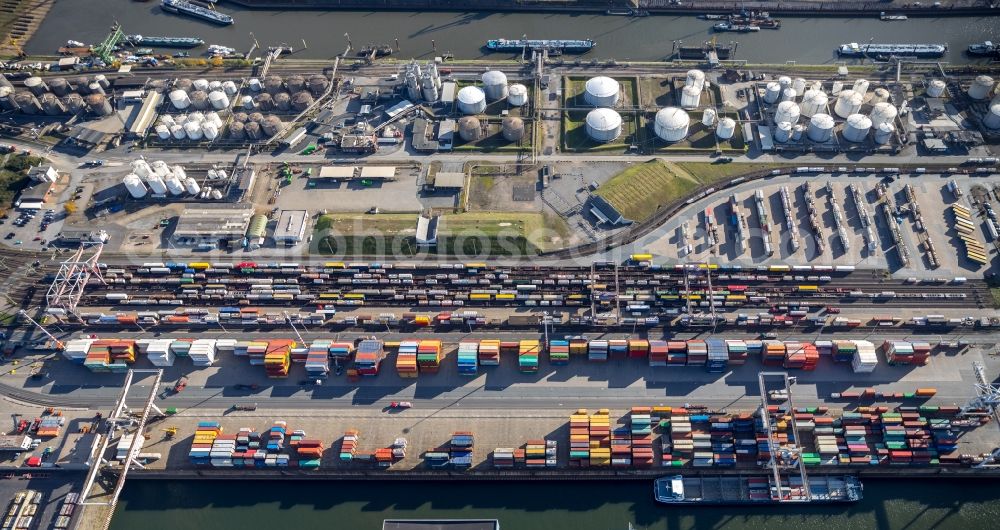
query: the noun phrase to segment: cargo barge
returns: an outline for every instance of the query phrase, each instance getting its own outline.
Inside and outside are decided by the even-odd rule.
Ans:
[[[763,505],[786,504],[839,504],[859,502],[862,498],[862,484],[856,477],[848,475],[820,475],[809,477],[808,495],[800,477],[793,477],[776,486],[772,476],[743,476],[709,475],[689,476],[675,475],[654,480],[654,498],[659,503],[667,505]]]
[[[219,12],[185,0],[162,0],[161,7],[164,11],[173,13],[182,14],[197,18],[210,22],[222,25],[230,25],[234,23],[234,18],[227,14]]]
[[[152,36],[145,36],[136,34],[134,35],[129,35],[125,37],[125,42],[135,46],[168,47],[173,48],[192,48],[200,46],[205,43],[202,39],[194,37],[174,37]]]
[[[525,49],[534,50],[556,50],[569,53],[573,52],[578,53],[587,52],[596,46],[596,42],[590,39],[491,39],[486,42],[485,48],[491,51],[506,52],[519,52]]]
[[[760,27],[755,25],[745,24],[740,24],[729,22],[722,22],[713,26],[713,30],[719,32],[735,32],[744,33],[760,31]]]
[[[998,58],[1000,58],[1000,43],[996,44],[991,41],[983,41],[985,42],[968,45],[967,53],[972,56]]]
[[[896,57],[918,57],[927,58],[943,56],[947,50],[947,44],[868,44],[848,43],[840,45],[837,49],[838,55],[845,57],[873,57],[877,58]]]

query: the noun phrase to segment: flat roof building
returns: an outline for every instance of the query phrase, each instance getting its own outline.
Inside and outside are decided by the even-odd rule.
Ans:
[[[244,239],[250,220],[254,213],[252,207],[236,204],[231,205],[191,206],[186,207],[178,220],[172,236],[175,243],[179,245],[198,245],[215,244],[221,241],[231,242]]]
[[[361,168],[360,179],[377,180],[395,180],[396,168],[395,166],[364,166]]]
[[[277,244],[283,244],[287,246],[295,245],[304,241],[306,228],[309,216],[307,210],[283,210],[280,214],[278,222],[275,228],[273,236]]]
[[[41,209],[43,205],[54,185],[54,182],[43,181],[35,184],[21,191],[16,204],[17,208],[34,210]]]
[[[30,168],[28,172],[28,176],[32,181],[54,183],[58,178],[58,171],[51,165],[38,165]]]
[[[356,166],[322,166],[317,174],[314,178],[320,179],[343,180],[349,180],[353,179],[356,171]]]
[[[443,189],[460,189],[464,187],[465,179],[465,173],[459,172],[440,172],[435,175],[434,182],[434,188]]]
[[[416,230],[415,241],[418,247],[432,247],[436,246],[439,221],[440,217],[436,216],[430,217],[422,215],[418,218]]]

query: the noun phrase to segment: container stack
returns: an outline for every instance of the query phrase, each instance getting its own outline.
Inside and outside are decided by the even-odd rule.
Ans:
[[[375,465],[380,468],[387,468],[391,466],[394,460],[393,457],[393,451],[391,447],[377,448],[374,454]]]
[[[86,358],[90,348],[90,346],[97,340],[88,338],[83,338],[81,339],[75,339],[67,341],[64,344],[63,356],[69,360],[77,364],[84,364]]]
[[[477,358],[478,356],[479,343],[475,341],[464,341],[459,343],[457,354],[457,360],[458,374],[466,376],[477,376],[478,364]]]
[[[918,357],[913,347],[912,343],[904,341],[885,341],[883,347],[887,360],[890,365],[912,365],[925,364],[928,358],[926,352]]]
[[[329,361],[329,350],[330,340],[316,340],[311,343],[307,351],[305,362],[305,369],[307,376],[311,379],[327,379],[330,370]]]
[[[644,359],[648,356],[650,347],[650,341],[643,339],[628,339],[628,358]]]
[[[350,462],[354,459],[358,445],[360,432],[355,429],[349,429],[345,434],[341,440],[341,445],[339,453],[339,458],[341,462]]]
[[[610,437],[611,433],[610,424],[610,415],[608,409],[601,409],[589,417],[589,440],[590,444],[589,455],[590,459],[589,464],[590,467],[605,467],[611,464],[611,456]]]
[[[763,366],[770,366],[774,367],[783,365],[786,353],[786,349],[785,344],[778,341],[770,340],[764,340],[762,347],[761,358]]]
[[[265,365],[265,359],[269,349],[269,341],[248,341],[246,344],[245,351],[251,365]],[[238,344],[237,349],[237,355],[239,355],[240,348]],[[182,355],[176,350],[175,348],[175,353]]]
[[[918,365],[925,365],[928,363],[931,350],[931,346],[929,342],[923,341],[911,342],[914,353],[913,364]]]
[[[115,446],[115,455],[114,460],[123,461],[128,457],[132,443],[135,438],[135,434],[123,434]],[[141,441],[132,453],[133,458],[138,455],[141,451],[143,443]]]
[[[612,339],[608,341],[609,355],[610,358],[623,359],[628,355],[628,341],[624,339]]]
[[[144,341],[136,341],[140,349],[140,353],[144,353],[149,361],[155,366],[160,367],[166,367],[173,366],[176,357],[171,348],[171,339],[150,339],[143,342]]]
[[[694,449],[692,465],[696,467],[710,467],[715,465],[713,449],[713,436],[709,420],[709,416],[706,414],[695,413],[690,415],[690,419],[692,427],[692,440]]]
[[[265,449],[270,453],[279,453],[284,447],[287,434],[287,424],[283,421],[276,421],[268,431]]]
[[[554,339],[549,341],[548,349],[549,357],[549,361],[551,365],[565,365],[569,363],[570,345],[569,341],[561,339]]]
[[[790,342],[785,342],[786,352],[783,367],[787,369],[800,369],[810,371],[815,370],[819,357],[818,351],[812,343],[802,342]]]
[[[685,366],[688,364],[687,359],[687,342],[683,341],[668,341],[668,347],[667,366]]]
[[[591,340],[588,345],[588,361],[606,362],[608,359],[608,353],[609,345],[607,340]]]
[[[65,417],[61,416],[49,416],[42,417],[38,424],[35,435],[41,438],[50,438],[59,436],[61,427],[65,422]]]
[[[757,458],[757,446],[755,424],[754,416],[749,413],[738,413],[732,417],[734,444],[736,459],[743,462],[755,462]]]
[[[518,359],[518,363],[519,371],[526,373],[533,373],[538,371],[539,365],[539,356],[540,344],[538,340],[521,340],[519,344]]]
[[[216,360],[215,339],[198,339],[193,341],[189,350],[188,354],[192,362],[195,366],[204,367],[211,366]]]
[[[687,411],[684,409],[673,408],[671,412],[669,423],[671,448],[672,448],[671,454],[664,453],[662,464],[664,466],[684,465],[682,463],[692,458],[695,450],[693,435],[693,429],[690,417]]]
[[[515,340],[507,340],[505,341],[500,341],[500,355],[506,357],[515,356],[518,354],[519,346],[519,341]]]
[[[368,376],[373,376],[377,375],[381,364],[385,357],[384,344],[382,340],[374,339],[367,339],[361,341],[358,345],[355,357],[355,365],[359,375]]]
[[[192,447],[189,453],[189,457],[192,463],[196,465],[211,465],[211,450],[214,440],[223,433],[222,429],[219,422],[211,421],[202,421],[197,425],[193,440]]]
[[[524,460],[526,468],[545,468],[547,463],[546,442],[544,439],[538,439],[534,440],[528,440],[525,445],[524,452]]]
[[[630,467],[632,463],[631,456],[632,449],[630,432],[629,428],[624,426],[612,429],[611,434],[611,466],[618,468]]]
[[[835,340],[833,343],[831,358],[836,362],[852,362],[857,356],[857,351],[858,347],[855,341],[847,340]]]
[[[699,340],[691,340],[687,342],[687,356],[686,365],[691,366],[701,366],[706,364],[708,359],[708,350],[705,341]]]
[[[478,355],[480,365],[485,366],[498,366],[500,363],[500,340],[480,340]]]
[[[424,462],[430,469],[441,469],[447,467],[450,463],[450,453],[447,451],[426,451],[423,456]]]
[[[288,376],[290,368],[290,350],[294,345],[294,341],[283,339],[269,341],[266,352],[264,356],[264,365],[266,374],[270,378],[284,378]]]
[[[223,468],[228,467],[234,467],[233,454],[235,453],[237,444],[235,435],[225,435],[221,434],[213,440],[210,455],[210,465],[213,467]]]
[[[390,448],[392,452],[392,456],[394,461],[400,460],[406,457],[406,449],[408,445],[408,440],[404,437],[397,437],[394,441]]]
[[[291,363],[296,364],[304,364],[308,357],[308,353],[309,349],[303,345],[298,347],[293,347],[290,352],[290,357]]]
[[[401,377],[406,378],[416,378],[418,375],[418,363],[417,361],[420,342],[415,340],[405,340],[400,342],[397,352],[396,363],[397,374]]]
[[[450,461],[453,466],[457,468],[466,469],[472,467],[472,462],[474,447],[474,436],[472,432],[466,431],[454,432],[451,438],[450,445]]]
[[[345,362],[349,361],[354,349],[353,343],[349,342],[330,342],[328,347],[329,357],[338,362]]]
[[[867,465],[872,463],[872,456],[867,437],[870,433],[869,428],[870,419],[868,415],[854,412],[845,412],[841,418],[841,424],[843,428],[843,436],[847,451],[847,455],[841,459],[841,464],[862,464]]]
[[[569,463],[571,467],[587,467],[589,464],[589,450],[590,446],[589,431],[589,420],[586,408],[579,410],[570,416],[570,450]]]
[[[90,346],[83,363],[85,367],[94,372],[110,372],[110,368],[108,366],[110,362],[110,353],[107,347],[98,346],[96,343]]]
[[[584,356],[588,354],[588,348],[589,344],[586,339],[578,338],[574,338],[570,340],[570,356]]]
[[[878,364],[878,357],[876,353],[876,349],[874,344],[868,341],[859,340],[857,341],[852,341],[854,345],[854,355],[852,358],[852,368],[855,373],[870,373],[874,371]]]
[[[654,367],[661,367],[667,365],[668,353],[668,344],[666,341],[658,340],[651,340],[649,343],[649,366]]]
[[[298,464],[300,468],[313,469],[318,468],[321,462],[323,450],[322,442],[317,439],[311,439],[303,438],[296,441],[295,446],[296,453],[299,459]]]
[[[234,467],[254,467],[256,464],[255,455],[260,449],[260,434],[253,429],[247,427],[243,427],[238,430],[235,438],[236,444],[235,450],[231,456]]]
[[[430,373],[428,374],[438,373],[443,352],[442,342],[436,339],[420,340],[417,352],[417,363],[420,373]]]
[[[651,407],[633,407],[630,416],[630,433],[632,444],[632,466],[640,468],[648,468],[652,467],[654,462],[652,422]]]
[[[709,373],[722,373],[726,371],[729,355],[727,346],[725,340],[721,339],[707,339],[705,342],[707,353],[706,368]]]
[[[728,364],[733,365],[744,365],[748,357],[748,349],[745,341],[741,340],[725,340],[728,354]]]
[[[713,454],[713,459],[716,466],[729,467],[734,467],[737,460],[735,446],[735,438],[734,427],[731,416],[727,415],[714,415],[709,418],[711,431],[711,446]]]
[[[494,468],[499,469],[510,469],[514,467],[514,456],[515,450],[512,448],[496,448],[492,454],[492,459]]]

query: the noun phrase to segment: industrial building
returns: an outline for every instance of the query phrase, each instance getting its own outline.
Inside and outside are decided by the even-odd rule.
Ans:
[[[343,181],[354,179],[357,167],[353,166],[322,166],[317,174],[312,178],[324,180]]]
[[[395,166],[362,166],[360,173],[360,178],[364,180],[371,180],[375,181],[384,180],[395,180],[396,168]]]
[[[433,187],[436,189],[460,189],[464,187],[466,177],[464,172],[440,172],[435,175]]]
[[[38,165],[30,168],[28,172],[28,176],[32,181],[54,183],[58,178],[58,171],[51,165]]]
[[[30,187],[24,189],[20,194],[16,203],[16,207],[23,210],[37,210],[42,208],[54,185],[54,182],[40,182]]]
[[[603,198],[596,195],[591,195],[588,201],[591,214],[595,216],[600,222],[614,226],[630,224],[632,221],[627,219],[612,205]]]
[[[304,210],[284,210],[280,214],[277,225],[274,231],[273,237],[277,245],[293,246],[304,241],[306,229],[309,217],[308,211]]]
[[[415,240],[417,247],[428,248],[436,246],[437,242],[438,227],[440,218],[439,216],[430,216],[420,215],[417,221]]]
[[[231,244],[240,241],[244,238],[251,218],[254,212],[251,207],[239,204],[220,204],[218,205],[194,205],[186,207],[179,217],[173,232],[172,237],[175,244],[189,246],[214,246],[220,242]]]

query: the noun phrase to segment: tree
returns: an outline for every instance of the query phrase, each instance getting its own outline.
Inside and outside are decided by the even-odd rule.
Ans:
[[[76,212],[77,211],[77,207],[76,203],[71,201],[72,202],[67,202],[64,206],[64,210],[65,210],[67,214],[72,214]]]
[[[211,61],[211,65],[216,68],[224,66],[223,65],[223,58],[217,55],[212,57]]]

